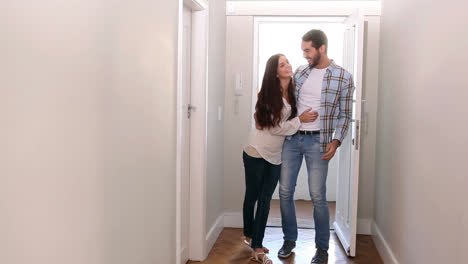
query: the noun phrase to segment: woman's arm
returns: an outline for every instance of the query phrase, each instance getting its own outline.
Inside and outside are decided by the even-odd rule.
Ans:
[[[311,108],[310,108],[305,111],[298,117],[296,117],[290,120],[282,121],[278,124],[280,125],[274,127],[270,129],[270,133],[273,135],[287,136],[294,135],[297,131],[302,123],[312,122],[316,120],[318,116],[318,112],[311,112]]]
[[[278,125],[274,127],[269,129],[269,132],[273,135],[285,136],[289,136],[295,134],[300,126],[301,124],[299,117],[298,117],[293,118],[293,119],[285,121],[281,121]]]

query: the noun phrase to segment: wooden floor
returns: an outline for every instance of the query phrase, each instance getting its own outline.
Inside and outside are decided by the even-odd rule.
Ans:
[[[242,229],[225,228],[220,235],[206,260],[202,262],[195,262],[189,261],[190,264],[200,263],[207,264],[236,264],[257,263],[250,260],[251,249],[242,242]],[[315,229],[299,229],[299,236],[295,250],[293,255],[286,259],[279,259],[276,254],[281,247],[283,242],[283,234],[281,228],[273,227],[268,227],[265,233],[264,246],[270,249],[269,257],[273,260],[273,263],[294,264],[308,264],[315,253]],[[351,263],[368,264],[384,264],[381,259],[372,240],[371,236],[357,235],[357,256],[353,258],[348,258],[335,233],[332,231],[330,240],[329,259],[328,263],[345,264]],[[296,201],[296,215],[298,219],[298,226],[301,227],[301,222],[306,228],[314,225],[312,217],[313,213],[313,207],[310,201],[299,201]],[[269,221],[272,226],[281,226],[279,200],[272,200]],[[331,223],[334,221],[335,202],[329,202]]]
[[[232,228],[225,228],[220,235],[206,260],[202,262],[188,261],[189,264],[201,263],[206,264],[238,264],[257,263],[249,260],[252,249],[242,242],[242,229]],[[315,244],[314,242],[315,230],[311,229],[300,229],[297,244],[293,254],[288,259],[279,259],[276,254],[281,247],[283,242],[283,234],[281,228],[267,228],[265,233],[264,246],[270,249],[269,257],[273,260],[273,263],[304,264],[310,263],[311,259],[315,252]],[[334,231],[332,231],[330,240],[329,259],[328,263],[345,264],[349,263],[370,264],[384,264],[381,259],[370,236],[357,235],[357,252],[356,257],[352,258],[347,257]]]

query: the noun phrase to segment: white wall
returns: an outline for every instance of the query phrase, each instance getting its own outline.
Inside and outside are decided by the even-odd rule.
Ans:
[[[467,5],[465,1],[458,0],[434,1],[430,3],[414,0],[393,0],[383,2],[381,36],[381,78],[379,93],[376,170],[375,223],[381,235],[376,237],[377,242],[386,241],[388,248],[382,242],[379,249],[386,263],[459,263],[468,258],[468,206],[466,196],[468,162],[467,115],[466,100],[468,96],[466,62],[468,58],[468,23],[465,12]]]
[[[206,229],[208,232],[215,222],[223,213],[223,191],[224,143],[224,110],[225,60],[226,36],[225,32],[226,28],[225,1],[218,1],[209,1],[209,25],[209,42],[208,65],[209,69],[208,84],[208,113],[207,117],[208,121],[207,138],[208,136],[207,156],[207,203]],[[218,108],[221,107],[221,120],[218,119]]]
[[[253,43],[253,16],[227,16],[226,71],[226,108],[225,117],[224,184],[224,205],[227,212],[240,214],[245,190],[243,166],[241,156],[243,146],[246,142],[251,123],[252,95],[251,85],[252,81],[253,45],[248,43]],[[367,111],[367,122],[362,130],[359,201],[358,208],[358,217],[363,224],[357,232],[364,233],[370,233],[370,225],[373,214],[374,180],[374,168],[377,97],[378,74],[379,36],[379,16],[366,16],[365,52],[364,57],[363,99],[368,100]],[[235,72],[244,72],[244,94],[239,97],[234,96],[234,76]],[[238,113],[234,112],[238,101]]]
[[[148,0],[132,1],[77,0],[63,1],[28,1],[14,0],[0,3],[0,125],[0,263],[16,264],[43,263],[53,264],[154,263],[174,263],[175,203],[175,79],[177,38],[177,1]]]
[[[224,155],[224,211],[241,214],[244,191],[244,170],[242,160],[242,147],[246,142],[250,128],[251,116],[252,92],[251,85],[252,81],[253,35],[253,17],[249,16],[227,16],[226,33],[226,86],[225,90]],[[236,72],[242,72],[244,85],[243,96],[234,96],[234,78]]]

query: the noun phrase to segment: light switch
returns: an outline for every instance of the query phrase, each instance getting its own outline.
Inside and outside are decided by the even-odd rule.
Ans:
[[[222,107],[220,104],[218,107],[218,121],[221,121],[222,119],[223,114],[222,111]]]

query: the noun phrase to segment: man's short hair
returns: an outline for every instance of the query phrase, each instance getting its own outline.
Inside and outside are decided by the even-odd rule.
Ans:
[[[323,31],[316,29],[314,29],[307,32],[307,33],[303,35],[302,40],[308,42],[308,41],[312,41],[312,46],[317,49],[321,47],[323,45],[325,45],[325,52],[327,51],[328,47],[328,40],[326,35]]]

